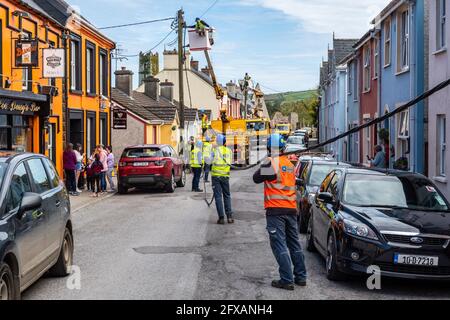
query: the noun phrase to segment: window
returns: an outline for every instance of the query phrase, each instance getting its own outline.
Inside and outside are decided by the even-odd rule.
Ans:
[[[0,150],[3,150],[19,152],[28,152],[32,150],[32,145],[33,141],[32,132],[28,125],[30,121],[30,118],[26,116],[0,115]]]
[[[369,44],[364,47],[364,53],[363,57],[364,61],[364,92],[370,91],[371,73],[371,51],[370,44]]]
[[[100,90],[100,94],[106,97],[108,96],[108,73],[109,75],[108,69],[108,65],[107,52],[104,50],[100,50],[99,63],[99,76]]]
[[[407,157],[409,153],[409,128],[410,126],[409,111],[404,111],[399,114],[398,119],[398,125],[397,144],[398,152],[400,157]]]
[[[446,176],[446,115],[437,115],[437,151],[437,176]]]
[[[94,44],[90,42],[86,41],[86,92],[89,94],[95,94],[96,92],[96,79],[95,64],[96,48]]]
[[[9,212],[19,207],[24,194],[27,192],[31,192],[31,187],[29,179],[27,173],[26,168],[22,162],[16,169],[13,175],[9,189],[9,193],[8,195],[6,212]]]
[[[353,84],[353,68],[354,66],[351,62],[348,67],[348,72],[347,81],[348,79],[347,88],[347,94],[350,95],[352,94]]]
[[[445,48],[446,44],[446,0],[436,0],[436,50],[439,50]]]
[[[409,10],[405,9],[399,13],[398,18],[398,25],[397,30],[398,28],[397,37],[398,41],[397,46],[397,72],[401,72],[409,70],[409,59],[410,57],[409,38],[410,27]]]
[[[385,21],[384,28],[384,63],[385,67],[391,64],[391,20],[389,19]]]
[[[55,188],[59,186],[60,182],[60,180],[57,172],[53,164],[50,160],[46,159],[43,159],[44,165],[47,171],[49,177],[52,184],[52,187]]]
[[[379,52],[380,48],[379,43],[379,39],[376,37],[375,36],[374,43],[374,79],[378,78],[379,72],[379,64],[380,66],[379,59]]]
[[[25,91],[32,91],[32,67],[26,67],[22,68],[22,90]],[[24,32],[22,39],[27,40],[31,40],[32,36],[32,34],[28,32]]]
[[[71,80],[70,86],[71,90],[76,91],[81,91],[81,43],[78,37],[73,35],[71,39],[70,46],[70,82]]]
[[[336,171],[328,187],[328,192],[332,194],[334,199],[337,199],[338,195],[338,186],[340,178],[342,174],[340,171]]]
[[[353,84],[354,88],[353,90],[354,94],[353,94],[355,103],[357,100],[358,102],[359,90],[359,85],[358,70],[359,64],[358,66],[358,61],[355,61],[353,68],[354,75],[353,76]]]
[[[47,191],[52,189],[51,185],[49,180],[45,169],[41,160],[36,158],[37,159],[32,159],[28,161],[28,163],[33,181],[36,188],[36,192],[39,193],[43,193]]]

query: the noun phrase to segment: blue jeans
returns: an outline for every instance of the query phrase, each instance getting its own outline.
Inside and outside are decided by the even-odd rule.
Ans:
[[[204,181],[208,181],[210,171],[211,167],[211,165],[207,164],[205,164],[204,167]]]
[[[193,174],[192,190],[195,191],[199,190],[199,186],[202,172],[202,168],[201,167],[199,168],[192,168]]]
[[[267,216],[267,229],[269,233],[271,248],[279,266],[279,271],[282,283],[286,284],[290,284],[294,283],[294,276],[296,281],[306,280],[307,275],[304,255],[300,244],[299,237],[297,218],[295,215],[285,215],[281,216]]]
[[[107,187],[106,176],[106,172],[101,172],[100,175],[100,187],[102,192],[106,191]]]
[[[229,179],[228,177],[218,177],[212,176],[212,184],[216,206],[217,211],[220,219],[224,219],[225,215],[230,218],[232,217],[233,211],[232,213],[231,197]]]

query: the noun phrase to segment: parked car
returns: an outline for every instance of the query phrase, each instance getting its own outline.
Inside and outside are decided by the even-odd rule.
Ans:
[[[298,218],[299,224],[299,229],[300,233],[304,234],[306,233],[309,220],[311,207],[314,200],[315,195],[326,176],[332,171],[337,168],[344,167],[348,167],[351,165],[344,163],[339,163],[330,157],[324,155],[320,156],[309,155],[300,158],[295,170],[297,179],[297,206],[299,214]]]
[[[312,207],[312,215],[308,226],[307,247],[310,251],[315,249],[326,258],[326,275],[331,280],[338,280],[346,273],[366,273],[369,266],[376,266],[380,268],[382,276],[418,279],[450,280],[450,210],[450,204],[432,182],[427,178],[419,174],[407,172],[390,170],[379,171],[360,168],[339,168],[328,175],[322,184]]]
[[[303,137],[304,141],[304,143],[308,148],[310,136],[306,130],[297,130],[294,132],[294,136],[301,137]]]
[[[186,181],[185,162],[170,145],[142,145],[140,146],[134,146],[126,148],[123,153],[119,162],[118,179],[118,192],[123,195],[132,187],[146,188],[151,187],[156,187],[163,188],[166,192],[173,193],[177,187],[185,187]]]
[[[0,154],[0,181],[1,185],[0,194],[1,203],[0,212],[0,300],[6,300],[19,299],[22,292],[34,283],[47,271],[53,276],[66,276],[70,274],[73,263],[73,252],[74,248],[69,195],[51,161],[42,155],[28,154],[18,154],[14,155]]]

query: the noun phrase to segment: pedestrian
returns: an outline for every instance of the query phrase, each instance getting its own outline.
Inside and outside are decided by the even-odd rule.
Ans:
[[[76,155],[73,149],[73,144],[69,143],[66,148],[63,154],[63,168],[65,173],[66,183],[66,187],[70,195],[74,196],[78,196],[79,194],[76,187],[76,170],[77,160]]]
[[[211,138],[208,136],[206,136],[205,141],[203,145],[203,149],[204,169],[204,181],[205,183],[209,183],[209,174],[211,170],[211,166],[212,160],[214,156],[212,150]]]
[[[229,184],[232,159],[232,152],[226,145],[227,141],[224,135],[219,134],[216,139],[217,146],[214,150],[214,156],[212,162],[212,168],[211,172],[214,197],[219,218],[218,223],[222,225],[225,223],[225,215],[227,216],[227,220],[230,225],[234,223],[231,200],[230,183]]]
[[[378,145],[376,146],[375,147],[375,157],[371,159],[368,155],[367,158],[369,162],[370,167],[375,168],[381,168],[385,169],[386,167],[386,155],[383,150],[382,146]]]
[[[113,175],[115,167],[115,160],[113,152],[112,146],[107,146],[106,149],[108,155],[107,156],[107,162],[108,170],[106,173],[106,177],[108,181],[110,187],[110,191],[109,192],[113,193],[116,191],[114,182],[113,177]]]
[[[264,190],[267,228],[269,235],[272,250],[279,266],[280,280],[275,280],[271,283],[273,287],[287,290],[294,290],[294,283],[299,286],[306,286],[306,281],[307,275],[304,256],[299,239],[297,216],[296,185],[295,168],[287,156],[280,155],[285,145],[279,134],[274,134],[269,137],[268,145],[270,158],[256,171],[253,177],[254,182],[258,184],[264,183]]]
[[[191,162],[190,160],[191,168],[193,173],[192,192],[203,192],[203,190],[201,190],[199,186],[202,172],[203,161],[203,157],[202,148],[203,144],[201,140],[198,140],[195,145],[194,149],[191,152]]]
[[[77,192],[79,193],[83,192],[79,189],[79,184],[81,173],[82,175],[83,167],[83,160],[85,156],[82,152],[82,147],[80,143],[77,143],[75,146],[74,152],[75,152],[77,162],[76,163],[76,184]]]
[[[100,181],[101,189],[100,193],[102,194],[107,191],[106,190],[107,186],[106,179],[106,174],[108,170],[107,157],[107,153],[103,145],[99,144],[96,148],[96,153],[98,154],[100,158],[100,162],[102,163],[103,167],[102,171],[100,175]]]
[[[88,159],[88,162],[85,169],[86,173],[87,190],[90,191],[94,192],[95,191],[94,178],[94,174],[92,169],[93,159],[92,157]]]
[[[95,154],[95,159],[91,166],[91,168],[93,176],[93,193],[92,197],[97,197],[100,195],[98,194],[102,192],[101,183],[101,176],[104,169],[103,163],[101,161],[101,157],[99,153]]]

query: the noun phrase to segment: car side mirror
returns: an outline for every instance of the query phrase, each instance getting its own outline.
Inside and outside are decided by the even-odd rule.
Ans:
[[[304,180],[299,178],[296,178],[296,186],[299,187],[303,187],[304,185]]]
[[[21,204],[17,213],[17,218],[22,219],[25,213],[25,212],[38,209],[42,206],[42,199],[40,195],[35,193],[25,193],[21,201]]]
[[[333,197],[331,193],[323,192],[325,193],[320,193],[317,197],[318,201],[325,202],[323,203],[330,204],[334,204],[334,200]]]

